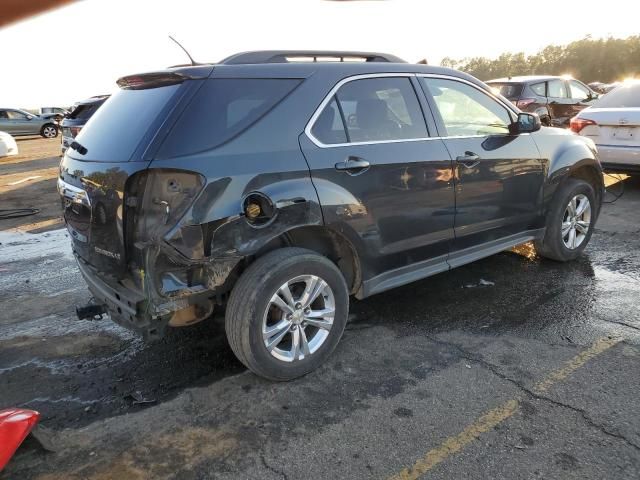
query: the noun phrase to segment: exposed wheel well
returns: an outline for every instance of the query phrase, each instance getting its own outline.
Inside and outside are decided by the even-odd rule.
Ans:
[[[361,278],[361,272],[359,259],[355,249],[349,240],[339,233],[325,227],[317,226],[306,226],[293,229],[273,240],[259,251],[256,258],[272,250],[286,246],[305,248],[316,252],[328,258],[337,265],[344,276],[352,295],[360,288]]]

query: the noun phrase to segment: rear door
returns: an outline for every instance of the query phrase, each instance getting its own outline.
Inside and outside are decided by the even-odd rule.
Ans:
[[[12,122],[10,121],[7,110],[2,109],[4,110],[0,110],[0,131],[2,131],[11,134],[15,134],[14,126]]]
[[[446,259],[453,236],[454,202],[451,160],[442,140],[430,137],[416,91],[419,87],[412,75],[380,74],[356,77],[345,80],[328,95],[301,137],[301,146],[311,169],[312,177],[322,205],[325,222],[354,236],[360,245],[366,271],[362,273],[365,280],[383,272],[424,262],[423,268],[447,269]]]
[[[40,130],[36,128],[37,131],[34,132],[34,127],[29,118],[25,113],[15,110],[6,110],[9,120],[9,124],[12,131],[8,133],[23,134],[30,134],[28,133],[38,134]],[[36,121],[36,127],[38,126]]]
[[[566,126],[573,115],[573,102],[569,96],[566,81],[562,79],[552,79],[547,82],[548,107],[551,112],[552,120],[552,126],[557,126],[559,127]]]
[[[533,138],[529,134],[509,135],[509,126],[516,117],[506,106],[480,88],[464,80],[434,76],[424,76],[420,79],[433,107],[445,143],[455,163],[456,201],[455,230],[455,240],[449,263],[455,267],[456,261],[472,250],[487,247],[493,242],[512,236],[516,236],[532,228],[539,220],[541,213],[541,198],[544,175],[544,167]]]

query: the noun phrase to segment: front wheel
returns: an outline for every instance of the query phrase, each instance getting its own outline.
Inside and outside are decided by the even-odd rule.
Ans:
[[[230,346],[240,361],[257,375],[276,381],[290,380],[308,373],[320,366],[331,354],[342,336],[347,319],[349,302],[348,289],[342,273],[330,260],[309,250],[298,248],[284,248],[269,253],[255,261],[243,274],[234,287],[228,303],[225,318],[225,326]]]
[[[41,131],[41,135],[45,138],[53,138],[57,137],[58,133],[58,129],[55,125],[51,124],[47,124],[42,127]]]
[[[560,186],[547,215],[545,236],[542,240],[535,243],[536,249],[541,256],[562,262],[574,259],[582,253],[590,239],[594,228],[597,212],[596,196],[593,187],[585,181],[577,178],[570,178]]]

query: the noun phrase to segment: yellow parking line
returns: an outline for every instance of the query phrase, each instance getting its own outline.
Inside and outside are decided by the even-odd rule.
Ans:
[[[406,468],[389,478],[389,480],[415,480],[452,455],[458,452],[482,434],[490,430],[511,416],[517,411],[519,403],[518,399],[512,399],[486,413],[479,418],[457,435],[447,438],[442,444],[426,453],[423,457],[416,461],[413,466]],[[620,342],[621,338],[604,338],[595,342],[592,346],[581,352],[570,360],[561,368],[551,373],[534,387],[534,391],[538,393],[545,392],[556,383],[565,379],[576,370],[581,367],[588,361]]]
[[[421,475],[427,472],[453,454],[459,451],[482,434],[490,430],[506,419],[513,415],[517,411],[518,405],[518,401],[514,399],[507,402],[501,406],[488,412],[457,435],[447,439],[438,447],[429,451],[424,457],[420,459],[410,468],[406,468],[394,476],[390,477],[390,480],[403,480],[416,479]]]
[[[554,384],[565,379],[576,370],[584,365],[588,361],[621,341],[621,338],[602,338],[597,341],[590,347],[580,353],[573,358],[562,368],[555,371],[550,374],[543,380],[534,386],[534,391],[541,393],[545,392]]]

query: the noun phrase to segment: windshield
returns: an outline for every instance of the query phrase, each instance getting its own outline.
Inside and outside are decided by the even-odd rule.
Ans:
[[[594,103],[593,108],[640,108],[640,82],[632,82],[634,83],[622,84],[602,97],[596,102]]]
[[[152,124],[180,86],[172,85],[163,87],[135,90],[122,89],[113,94],[93,115],[76,138],[77,143],[87,151],[84,155],[75,150],[68,155],[84,160],[118,162],[125,162],[129,160]]]

